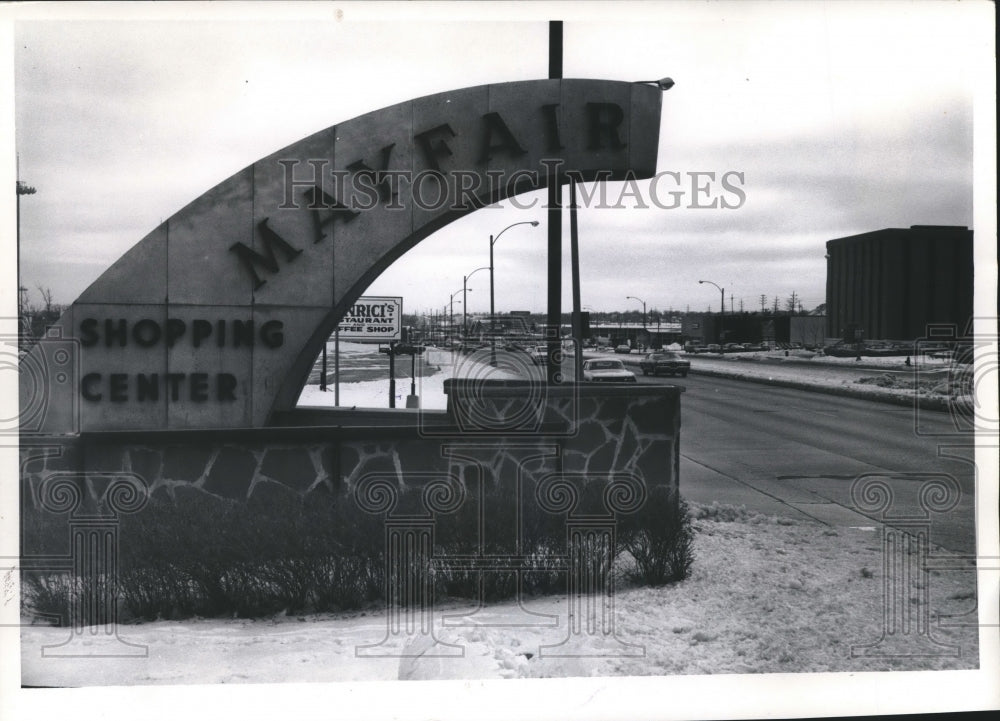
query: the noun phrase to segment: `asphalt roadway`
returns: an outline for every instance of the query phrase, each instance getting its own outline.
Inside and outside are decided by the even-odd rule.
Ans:
[[[881,523],[929,533],[931,543],[962,554],[975,554],[974,436],[960,430],[947,412],[919,411],[903,406],[694,374],[683,378],[647,378],[637,373],[638,383],[667,383],[683,387],[681,442],[681,489],[683,497],[701,504],[721,503],[745,506],[750,511],[802,519],[809,518],[832,526],[873,527]]]

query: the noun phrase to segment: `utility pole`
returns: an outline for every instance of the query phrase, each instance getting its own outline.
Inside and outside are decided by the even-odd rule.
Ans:
[[[761,309],[761,310],[762,315],[765,311],[767,297],[764,293],[760,295]]]

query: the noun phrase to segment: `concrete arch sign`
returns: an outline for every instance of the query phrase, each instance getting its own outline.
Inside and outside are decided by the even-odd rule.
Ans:
[[[191,202],[131,248],[78,298],[49,333],[21,361],[21,432],[60,434],[94,431],[265,427],[274,412],[292,410],[314,360],[340,318],[380,273],[418,242],[458,217],[509,196],[543,187],[556,172],[573,173],[579,180],[645,178],[655,175],[662,94],[656,87],[617,81],[568,79],[516,82],[466,88],[411,100],[329,127],[250,165]]]

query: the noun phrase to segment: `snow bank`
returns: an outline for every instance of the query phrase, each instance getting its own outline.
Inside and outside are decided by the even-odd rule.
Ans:
[[[903,654],[878,659],[851,654],[851,644],[875,643],[882,631],[883,560],[875,528],[842,528],[710,508],[694,515],[696,567],[685,582],[657,588],[621,588],[614,597],[614,638],[568,637],[569,604],[565,595],[528,599],[522,607],[513,602],[491,604],[479,611],[469,602],[445,602],[432,617],[437,646],[426,639],[410,647],[408,658],[357,656],[358,648],[379,643],[387,637],[387,613],[379,608],[349,614],[281,615],[265,620],[194,619],[182,622],[164,621],[119,627],[120,639],[149,647],[146,658],[42,658],[41,645],[61,643],[70,633],[65,629],[31,625],[22,629],[22,682],[27,685],[85,686],[445,679],[482,679],[735,673],[905,670],[978,668],[978,628],[973,624],[934,628],[937,641],[959,646],[959,658],[933,658]],[[975,568],[955,556],[955,572],[931,577],[935,614],[966,613],[975,594]]]

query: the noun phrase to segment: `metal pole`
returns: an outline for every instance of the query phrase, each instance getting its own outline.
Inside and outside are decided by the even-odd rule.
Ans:
[[[339,328],[335,332],[334,370],[335,378],[334,386],[335,392],[335,405],[340,406],[339,379],[340,374],[339,371]]]
[[[395,368],[394,361],[395,353],[394,342],[389,342],[389,368],[390,376],[389,399],[389,407],[393,409],[395,408]]]
[[[547,354],[550,362],[546,363],[548,384],[557,384],[562,381],[561,368],[551,360],[559,356],[560,348],[562,247],[561,178],[558,169],[548,180],[548,275],[547,321],[549,332],[547,347]],[[563,21],[549,21],[549,79],[562,79],[563,69]]]
[[[496,355],[494,327],[495,308],[494,303],[494,254],[493,249],[494,241],[494,237],[491,233],[490,238],[490,260],[489,264],[490,274],[490,326],[489,324],[490,337],[491,357],[490,362],[492,366],[496,366]]]
[[[572,302],[572,331],[574,342],[574,381],[579,382],[582,377],[582,328],[581,305],[580,270],[578,238],[578,226],[576,192],[576,182],[571,180],[570,185],[570,223]]]
[[[326,380],[328,363],[327,358],[327,343],[328,339],[324,339],[322,354],[322,363],[320,385],[320,390],[325,392],[327,389]]]
[[[724,304],[725,294],[724,288],[721,289],[721,305],[720,328],[720,345],[724,343],[724,322],[725,308]]]

